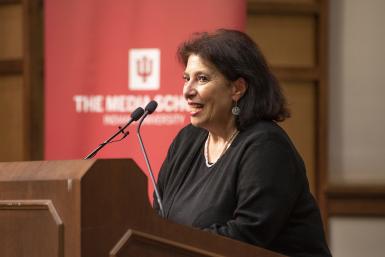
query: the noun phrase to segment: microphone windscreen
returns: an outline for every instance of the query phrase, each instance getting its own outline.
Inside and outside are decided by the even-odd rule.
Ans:
[[[138,107],[138,108],[134,110],[131,114],[131,118],[135,121],[137,121],[144,113],[144,111],[142,107]]]
[[[153,100],[149,102],[145,108],[146,111],[150,114],[154,112],[158,105],[159,104],[155,101]]]

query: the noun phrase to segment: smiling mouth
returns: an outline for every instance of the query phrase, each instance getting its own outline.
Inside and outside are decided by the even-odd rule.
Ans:
[[[193,116],[194,116],[200,113],[202,110],[204,106],[204,104],[196,103],[189,103],[190,110],[190,114]]]

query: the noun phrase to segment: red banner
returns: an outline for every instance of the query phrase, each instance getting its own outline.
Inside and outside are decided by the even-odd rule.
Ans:
[[[131,112],[138,106],[144,107],[150,100],[155,99],[159,104],[157,111],[147,118],[142,128],[142,135],[155,174],[157,172],[165,156],[170,143],[180,128],[190,122],[182,94],[182,75],[183,69],[176,59],[176,50],[179,44],[190,36],[192,32],[209,31],[218,28],[233,28],[243,30],[245,22],[245,1],[235,0],[191,0],[187,1],[173,0],[166,1],[150,0],[119,0],[115,1],[101,0],[45,0],[45,159],[81,159],[117,131],[118,126],[123,125],[129,120]],[[95,158],[133,158],[144,171],[146,169],[134,129],[133,123],[129,129],[130,135],[122,141],[107,145]]]

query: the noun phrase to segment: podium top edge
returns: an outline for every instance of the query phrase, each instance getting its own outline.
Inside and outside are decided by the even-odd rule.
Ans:
[[[47,180],[63,180],[72,179],[79,180],[86,174],[89,169],[97,163],[104,162],[109,162],[113,163],[118,162],[132,162],[132,159],[93,159],[89,160],[54,160],[32,161],[10,162],[0,162],[0,181],[6,181]]]

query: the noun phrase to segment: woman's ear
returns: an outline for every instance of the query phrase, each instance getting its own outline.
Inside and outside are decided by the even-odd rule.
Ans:
[[[235,81],[232,82],[233,86],[233,96],[232,94],[233,101],[239,101],[240,98],[244,95],[246,91],[248,86],[247,83],[244,78],[240,77]]]

